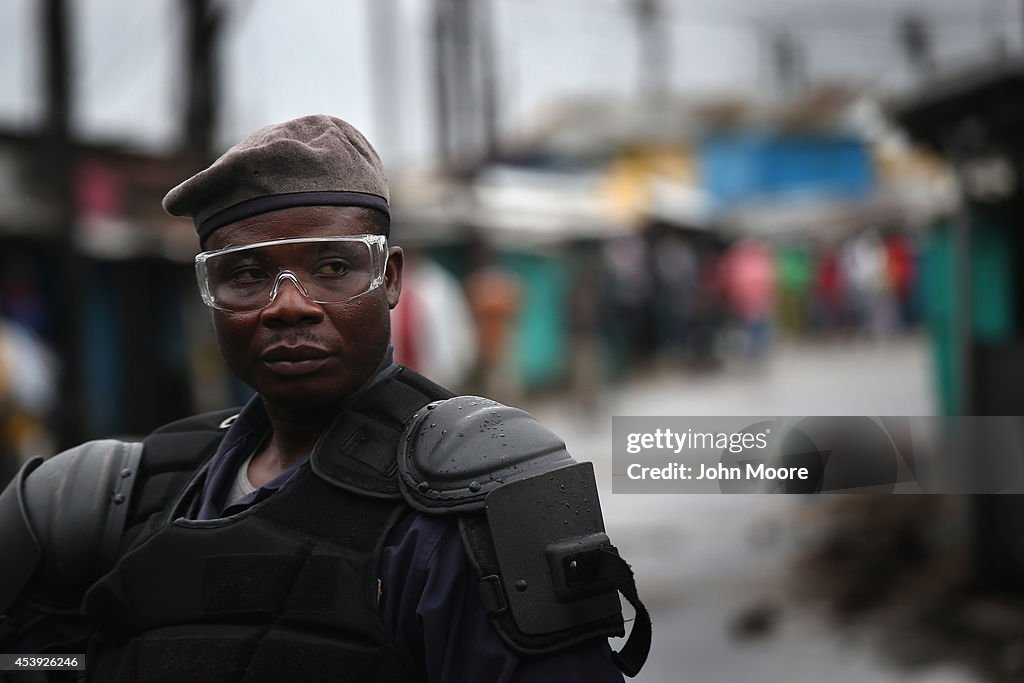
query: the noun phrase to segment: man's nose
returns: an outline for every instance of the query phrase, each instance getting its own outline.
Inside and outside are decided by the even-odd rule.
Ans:
[[[262,316],[269,321],[277,321],[289,325],[318,322],[324,318],[323,308],[312,300],[295,274],[288,271],[282,271],[279,275],[271,294],[271,302],[262,310]]]

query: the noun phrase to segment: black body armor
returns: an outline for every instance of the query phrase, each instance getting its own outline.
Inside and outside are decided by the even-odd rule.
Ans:
[[[405,369],[371,387],[319,440],[312,456],[275,494],[233,516],[211,520],[194,520],[206,472],[205,464],[220,443],[230,418],[224,413],[184,420],[159,430],[144,441],[144,471],[140,473],[141,492],[116,566],[86,593],[82,609],[95,630],[88,659],[90,678],[103,681],[221,681],[340,680],[385,682],[414,680],[390,644],[377,610],[375,558],[390,528],[408,510],[395,484],[395,449],[403,422],[422,404],[452,394],[412,372]]]
[[[650,624],[628,568],[605,536],[591,469],[570,459],[562,442],[526,413],[475,397],[458,397],[405,368],[369,388],[319,439],[309,460],[273,495],[228,518],[195,520],[208,462],[222,440],[234,410],[188,418],[160,429],[145,440],[141,461],[125,477],[135,482],[121,532],[116,564],[85,593],[81,610],[90,626],[89,679],[106,681],[215,681],[340,680],[413,681],[391,646],[377,609],[376,559],[390,529],[413,508],[430,515],[449,514],[458,520],[470,562],[477,569],[484,606],[503,640],[523,656],[544,654],[592,638],[624,635],[616,588],[637,608],[637,619],[626,647],[614,655],[621,670],[635,676],[650,647]],[[543,513],[544,498],[576,504],[572,524]],[[496,450],[485,427],[498,428],[507,445]]]

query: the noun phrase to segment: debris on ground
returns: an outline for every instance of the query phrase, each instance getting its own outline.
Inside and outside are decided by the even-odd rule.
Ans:
[[[800,603],[819,604],[842,631],[868,640],[889,660],[910,669],[944,663],[963,664],[987,681],[1024,681],[1024,580],[1020,595],[992,591],[971,574],[965,525],[965,499],[952,496],[886,496],[852,495],[832,497],[809,505],[804,513],[813,515],[813,531],[798,550],[788,592]]]

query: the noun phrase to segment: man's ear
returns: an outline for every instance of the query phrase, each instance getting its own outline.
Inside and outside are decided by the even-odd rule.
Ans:
[[[402,247],[389,247],[384,276],[384,285],[386,292],[388,304],[390,309],[394,309],[398,303],[402,287],[402,279],[404,263],[404,253]]]

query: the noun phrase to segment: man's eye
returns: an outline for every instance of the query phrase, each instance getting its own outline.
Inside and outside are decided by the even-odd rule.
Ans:
[[[241,283],[249,283],[262,281],[267,278],[267,273],[261,268],[251,266],[249,267],[243,267],[235,269],[232,273],[232,280]]]
[[[349,265],[346,261],[340,260],[331,260],[321,262],[314,271],[314,275],[325,277],[340,277],[346,275],[350,270]]]

